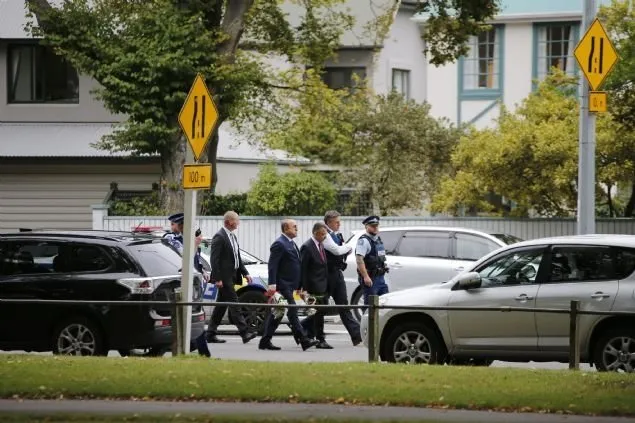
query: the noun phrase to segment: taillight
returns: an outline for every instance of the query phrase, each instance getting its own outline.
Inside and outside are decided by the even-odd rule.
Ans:
[[[118,283],[126,287],[130,290],[132,294],[152,294],[159,285],[164,278],[125,278],[116,280]]]

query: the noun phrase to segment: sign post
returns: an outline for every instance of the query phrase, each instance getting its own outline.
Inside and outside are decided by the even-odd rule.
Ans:
[[[578,191],[577,218],[577,234],[590,234],[595,233],[595,125],[596,115],[590,112],[600,112],[605,111],[607,102],[606,93],[595,91],[603,83],[617,61],[617,53],[601,23],[596,17],[596,0],[584,0],[583,24],[586,32],[575,48],[574,54],[583,74],[580,79],[579,97],[580,103],[579,134]]]
[[[210,189],[212,180],[212,173],[211,164],[198,162],[215,128],[218,118],[218,111],[208,88],[205,83],[201,74],[197,74],[181,110],[179,114],[178,120],[190,147],[186,151],[186,163],[183,169],[183,177],[182,184],[185,191],[184,208],[184,229],[183,238],[184,244],[181,287],[183,295],[182,300],[186,302],[192,302],[194,259],[194,221],[196,217],[197,189]],[[177,346],[176,354],[184,354],[189,351],[191,336],[191,306],[186,306],[181,325],[183,335],[181,339],[182,344]]]

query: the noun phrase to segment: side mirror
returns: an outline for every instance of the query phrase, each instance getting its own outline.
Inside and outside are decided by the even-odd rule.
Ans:
[[[461,274],[457,276],[459,289],[470,290],[468,289],[473,289],[481,287],[482,280],[479,273],[475,272],[466,272],[468,273]]]

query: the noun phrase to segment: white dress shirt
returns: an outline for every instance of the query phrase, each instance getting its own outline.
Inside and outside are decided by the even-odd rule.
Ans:
[[[329,232],[323,243],[324,248],[328,251],[337,256],[343,255],[349,253],[353,248],[345,244],[340,246],[336,244],[331,235],[334,231],[329,230]]]

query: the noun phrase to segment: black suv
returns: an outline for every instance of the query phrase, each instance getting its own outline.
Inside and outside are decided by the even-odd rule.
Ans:
[[[161,241],[148,236],[126,232],[88,231],[27,231],[0,235],[0,299],[29,299],[121,301],[173,301],[175,289],[180,287],[182,259],[178,253]],[[86,355],[105,355],[110,350],[118,350],[123,356],[136,348],[160,355],[170,349],[172,341],[171,308],[166,306],[2,303],[0,307],[0,350],[51,351],[57,354]],[[204,331],[205,316],[201,306],[193,306],[192,312],[191,338],[194,339]],[[202,296],[202,276],[195,272],[194,280],[193,301],[199,301]]]

